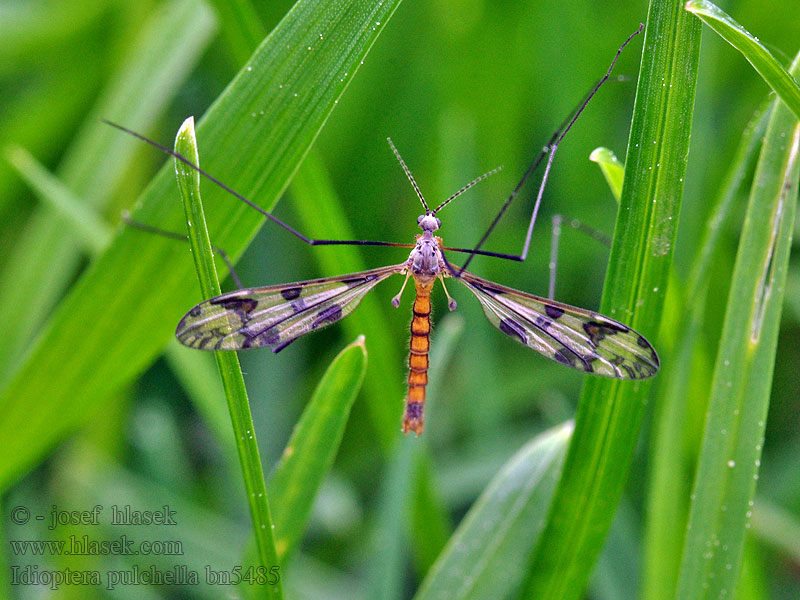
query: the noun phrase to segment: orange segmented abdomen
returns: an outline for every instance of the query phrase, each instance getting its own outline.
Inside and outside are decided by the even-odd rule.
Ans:
[[[402,427],[403,432],[407,433],[412,430],[419,435],[423,429],[423,413],[426,387],[428,380],[427,374],[429,362],[428,357],[430,346],[431,313],[430,294],[432,283],[423,283],[415,278],[416,296],[413,307],[413,315],[411,323],[411,333],[409,363],[408,390]]]

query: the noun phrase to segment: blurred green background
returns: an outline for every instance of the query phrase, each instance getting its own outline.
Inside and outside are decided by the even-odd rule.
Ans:
[[[385,140],[390,135],[431,204],[437,204],[474,177],[501,164],[504,168],[441,212],[444,242],[461,248],[475,243],[534,155],[593,82],[603,73],[617,47],[646,17],[647,3],[438,1],[402,3],[349,86],[315,144],[313,160],[320,160],[342,204],[343,216],[357,239],[412,242],[420,206]],[[7,522],[8,508],[18,504],[88,508],[121,490],[148,505],[179,503],[191,526],[192,552],[210,562],[236,562],[250,526],[238,472],[231,472],[209,430],[167,362],[159,359],[131,387],[108,399],[77,431],[5,494],[3,524],[9,538],[31,537]],[[571,417],[584,376],[546,360],[498,334],[469,293],[450,284],[460,309],[449,315],[442,297],[435,299],[433,347],[437,353],[437,330],[454,343],[434,358],[425,442],[432,450],[437,490],[455,524],[503,463],[532,435]],[[105,116],[127,124],[123,115],[97,114],[98,101],[135,57],[137,35],[172,2],[63,0],[0,3],[0,151],[12,144],[23,147],[60,177],[79,168],[78,131]],[[561,146],[544,199],[528,260],[523,264],[478,257],[470,269],[487,279],[546,296],[551,218],[557,212],[612,234],[617,206],[598,168],[587,159],[594,147],[607,146],[624,159],[642,38],[623,53],[614,72],[629,79],[606,84]],[[363,400],[356,401],[333,473],[320,496],[292,578],[299,598],[363,598],[385,461]],[[676,251],[676,271],[682,276],[743,129],[768,90],[744,59],[715,36],[704,32],[684,205]],[[326,365],[353,338],[338,326],[298,341],[277,356],[258,350],[241,356],[263,461],[268,471],[276,461]],[[796,407],[800,385],[800,270],[792,263],[759,485],[759,496],[797,515],[800,510],[800,417]],[[143,133],[168,146],[184,117],[202,114],[241,66],[230,47],[212,33],[209,20],[173,89],[157,101]],[[589,593],[592,598],[637,598],[647,438],[644,431],[641,460],[636,460],[610,544],[615,560],[602,559]],[[238,265],[244,285],[263,285],[334,275],[338,248],[309,248],[278,228],[266,225]],[[16,253],[38,250],[19,246],[40,207],[36,197],[6,160],[0,162],[0,283],[10,289],[26,272],[11,268]],[[608,251],[572,230],[564,230],[555,298],[587,309],[598,307]],[[370,364],[366,376],[385,390],[385,403],[402,402],[412,293],[407,292],[398,311],[389,304],[401,281],[384,283],[371,294],[397,351],[394,364]],[[757,524],[748,578],[760,598],[800,597],[797,545],[793,556]],[[787,63],[800,36],[795,2],[739,2],[722,5]],[[142,143],[103,203],[103,219],[114,226],[165,158]],[[535,192],[529,183],[485,248],[502,252],[519,252]],[[708,317],[721,322],[742,216],[737,217],[716,264]],[[58,590],[51,597],[191,597],[200,592],[138,587],[110,592],[88,587]],[[331,238],[327,220],[299,216],[290,189],[274,213],[312,238]],[[403,261],[405,249],[367,248],[360,252],[367,268]],[[63,296],[91,259],[87,254],[78,262],[53,266]],[[291,7],[291,1],[255,1],[269,28]],[[4,320],[26,319],[31,298],[20,298]],[[54,306],[37,306],[31,334],[41,327]],[[31,586],[13,586],[11,598],[43,597]],[[410,597],[420,577],[408,559],[406,591]],[[7,555],[8,564],[26,564],[24,557]],[[215,153],[199,139],[200,157]],[[295,177],[300,186],[309,173],[302,166]],[[357,310],[348,331],[358,331]]]

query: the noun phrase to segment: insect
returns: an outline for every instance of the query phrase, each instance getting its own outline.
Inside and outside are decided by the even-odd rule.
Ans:
[[[435,235],[442,225],[437,213],[454,199],[496,171],[490,171],[463,187],[434,209],[430,209],[411,172],[390,139],[389,143],[425,210],[416,221],[421,230],[413,244],[308,239],[256,206],[264,215],[311,245],[355,244],[411,247],[409,257],[401,263],[351,274],[271,286],[239,289],[204,301],[189,310],[177,325],[176,336],[185,346],[205,350],[241,350],[267,346],[276,354],[304,334],[329,326],[351,313],[370,290],[392,275],[405,274],[404,284],[391,303],[397,308],[409,278],[414,280],[415,294],[410,330],[408,389],[401,431],[421,434],[424,423],[423,412],[428,375],[431,325],[431,293],[437,280],[441,283],[451,311],[457,309],[445,286],[445,279],[456,279],[476,296],[490,322],[510,338],[559,363],[587,373],[621,379],[641,379],[653,376],[659,370],[659,359],[652,345],[640,334],[624,324],[595,312],[536,296],[491,282],[465,270],[474,255],[479,254],[521,261],[526,257],[533,227],[551,164],[559,143],[596,91],[609,76],[620,53],[636,32],[620,48],[605,76],[598,82],[556,133],[522,178],[477,246],[471,250],[445,247],[441,238]],[[514,256],[479,249],[522,186],[546,155],[547,161],[522,252]],[[448,261],[444,251],[467,252],[469,256],[462,267],[456,267]],[[251,202],[204,172],[183,157],[161,147],[193,167],[253,207]]]

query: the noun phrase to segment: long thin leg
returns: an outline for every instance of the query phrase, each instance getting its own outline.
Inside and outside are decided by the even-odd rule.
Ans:
[[[322,240],[309,238],[282,221],[247,198],[234,190],[201,168],[179,153],[119,124],[103,119],[105,123],[145,142],[167,154],[181,161],[227,192],[243,202],[305,243],[313,246],[332,245],[388,246],[409,248],[414,246],[414,244],[364,240]]]
[[[602,78],[598,80],[581,102],[550,138],[548,143],[532,163],[501,208],[487,230],[481,238],[460,269],[451,272],[452,275],[458,277],[462,271],[468,267],[473,257],[481,248],[499,222],[518,193],[527,180],[538,167],[547,155],[547,160],[534,205],[523,246],[522,252],[518,255],[493,255],[521,262],[525,260],[528,252],[534,225],[536,221],[544,190],[558,146],[601,86],[608,80],[620,54],[634,36],[638,35],[645,27],[641,23],[639,29],[628,37],[616,53],[608,69]]]
[[[139,230],[163,236],[172,239],[185,242],[189,241],[188,236],[158,228],[132,219],[127,211],[123,211],[122,216],[122,220],[128,225]],[[214,252],[218,253],[226,265],[236,286],[240,290],[244,288],[238,275],[226,251],[220,247],[212,244],[212,248]]]

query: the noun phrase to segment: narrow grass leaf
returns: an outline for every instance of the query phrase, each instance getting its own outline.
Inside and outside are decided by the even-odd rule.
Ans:
[[[569,421],[533,439],[518,451],[503,467],[492,480],[464,518],[426,577],[414,600],[429,600],[441,598],[456,600],[517,597],[527,571],[530,555],[541,531],[558,479],[573,425]]]
[[[753,507],[752,526],[753,532],[759,541],[770,545],[778,549],[795,564],[800,563],[800,519],[789,510],[771,502],[762,496],[758,496]]]
[[[737,255],[719,349],[714,369],[711,395],[690,510],[688,529],[683,551],[677,598],[721,598],[734,596],[740,570],[745,536],[751,515],[769,402],[797,196],[800,144],[800,126],[795,115],[777,98],[759,158]],[[790,70],[793,75],[800,73],[799,54]]]
[[[28,345],[21,366],[0,393],[0,409],[3,413],[0,433],[7,450],[0,458],[0,489],[21,474],[66,432],[91,418],[107,396],[127,383],[151,363],[172,336],[179,317],[200,299],[184,244],[123,227],[105,253],[81,276],[33,345]],[[242,194],[272,209],[338,100],[400,1],[388,0],[376,5],[350,0],[300,0],[284,18],[198,124],[198,137],[203,145],[213,149],[203,166]],[[264,220],[250,208],[212,187],[204,192],[206,204],[214,207],[206,217],[216,245],[225,248],[234,259],[239,257]],[[142,195],[134,219],[175,232],[184,220],[176,196],[174,181],[165,167]],[[42,372],[59,373],[58,378],[40,376]],[[143,94],[131,94],[140,102]]]
[[[795,114],[800,119],[800,86],[795,78],[772,55],[762,43],[717,6],[708,0],[690,0],[686,5],[686,10],[694,14],[743,54],[765,81],[778,95]]]
[[[242,372],[236,352],[216,352],[215,356],[226,396],[237,447],[261,565],[266,570],[279,565],[273,537],[273,528],[263,471]],[[200,196],[200,174],[175,158],[175,168],[188,227],[189,240],[196,267],[202,295],[208,299],[220,294],[220,286],[215,267],[213,254]],[[176,138],[175,151],[199,166],[199,160],[193,118],[189,117],[182,125]],[[282,585],[279,578],[274,585],[268,585],[263,588],[266,596],[279,599],[283,598]]]
[[[220,25],[220,32],[233,59],[237,62],[237,66],[245,63],[267,34],[266,28],[260,17],[259,12],[250,0],[211,0],[210,4],[214,9]]]
[[[367,356],[363,335],[341,351],[328,368],[317,386],[294,431],[274,472],[270,477],[268,489],[273,510],[277,556],[281,564],[286,564],[305,531],[315,498],[334,461],[346,426],[351,407],[362,385],[367,364]]]
[[[402,516],[406,514],[410,500],[414,460],[419,440],[411,436],[403,436],[394,446],[386,465],[377,495],[375,522],[371,532],[370,551],[364,554],[367,558],[366,575],[369,590],[368,597],[373,600],[400,600],[404,597],[407,539],[405,535],[405,523]]]
[[[686,285],[668,296],[666,310],[676,315],[662,331],[662,338],[673,337],[671,358],[663,369],[664,382],[658,387],[652,437],[645,546],[643,598],[647,600],[668,600],[674,598],[680,564],[680,556],[683,539],[674,532],[685,529],[691,484],[685,477],[675,477],[675,473],[692,473],[696,461],[697,443],[687,444],[687,438],[696,439],[696,415],[704,413],[710,392],[710,373],[713,361],[703,334],[704,315],[709,291],[708,284],[710,271],[718,254],[738,200],[745,200],[744,186],[753,169],[770,114],[765,105],[754,115],[742,135],[730,169],[720,187],[696,252]]]
[[[624,183],[600,311],[618,319],[640,331],[658,347],[657,335],[668,281],[683,187],[696,83],[700,28],[683,9],[681,1],[653,0],[650,5],[632,125],[628,145]],[[530,566],[529,580],[523,597],[539,600],[574,599],[582,597],[594,564],[602,548],[627,478],[630,463],[635,449],[650,381],[627,382],[596,377],[586,379],[578,408],[575,430],[549,517]]]
[[[35,192],[41,201],[55,211],[67,218],[74,229],[78,239],[89,254],[96,255],[107,246],[111,238],[110,227],[100,219],[98,215],[89,208],[55,176],[51,173],[24,148],[17,146],[8,146],[5,152],[6,157]]]

